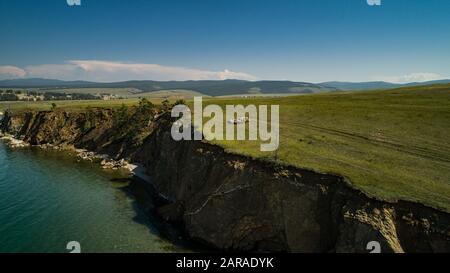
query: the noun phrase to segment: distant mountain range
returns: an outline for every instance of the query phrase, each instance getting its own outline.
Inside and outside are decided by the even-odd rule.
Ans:
[[[364,82],[340,82],[336,81],[320,83],[320,85],[326,88],[335,88],[341,90],[345,90],[352,91],[359,90],[363,91],[365,90],[386,89],[397,88],[401,87],[414,86],[420,86],[438,84],[445,84],[450,83],[450,78],[445,80],[439,80],[423,82],[416,82],[401,84],[391,83],[382,81]]]
[[[0,88],[35,88],[53,90],[51,89],[86,88],[132,88],[139,89],[143,93],[167,90],[187,90],[199,92],[206,95],[213,96],[218,96],[244,94],[270,94],[274,93],[295,94],[320,93],[321,92],[367,90],[396,88],[400,87],[450,83],[450,80],[443,80],[417,83],[399,84],[384,82],[363,82],[359,83],[347,82],[327,82],[316,84],[303,82],[281,81],[254,81],[232,80],[206,81],[153,81],[149,80],[141,81],[131,81],[108,83],[103,83],[83,81],[65,81],[49,79],[33,78],[29,79],[22,79],[4,80],[0,81]]]
[[[337,91],[337,89],[330,87],[324,87],[318,84],[298,82],[282,81],[261,81],[255,82],[239,80],[200,81],[153,81],[149,80],[143,81],[132,81],[108,83],[102,83],[79,81],[66,81],[43,79],[16,79],[14,80],[6,80],[0,81],[0,88],[36,88],[45,89],[86,88],[133,88],[141,90],[143,93],[167,90],[187,90],[199,92],[206,95],[213,96],[233,95],[242,94],[259,94],[282,93],[290,93],[295,94],[324,92],[331,91]]]

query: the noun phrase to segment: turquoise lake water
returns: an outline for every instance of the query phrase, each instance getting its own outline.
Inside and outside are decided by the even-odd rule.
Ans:
[[[178,252],[183,250],[160,237],[146,216],[138,209],[132,197],[124,189],[125,185],[110,180],[125,175],[115,171],[105,171],[95,164],[77,161],[77,159],[62,152],[48,151],[32,148],[11,149],[0,141],[0,252],[71,252],[65,248],[68,242],[75,241],[80,243],[82,252]]]

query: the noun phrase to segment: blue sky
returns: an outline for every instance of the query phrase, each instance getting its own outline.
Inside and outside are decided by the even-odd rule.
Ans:
[[[369,6],[365,0],[163,0],[81,0],[81,6],[73,7],[67,5],[66,0],[0,0],[0,79],[23,77],[36,77],[106,81],[133,79],[167,80],[240,78],[252,80],[263,79],[277,79],[314,82],[334,80],[347,81],[359,81],[382,80],[397,82],[450,78],[450,0],[381,0],[381,6]]]

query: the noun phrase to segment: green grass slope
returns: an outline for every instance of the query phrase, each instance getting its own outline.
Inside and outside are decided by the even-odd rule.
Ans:
[[[229,104],[280,104],[280,147],[277,152],[263,153],[259,151],[260,142],[242,141],[216,141],[230,151],[268,160],[275,160],[282,163],[327,173],[339,174],[345,177],[350,184],[371,196],[386,200],[406,200],[415,201],[450,212],[450,85],[437,85],[433,86],[404,88],[386,91],[377,91],[362,93],[331,93],[282,98],[254,99],[212,100],[208,103]]]
[[[57,109],[68,111],[82,111],[88,108],[118,108],[122,106],[122,104],[129,106],[138,104],[139,99],[125,99],[123,100],[80,100],[50,101],[28,102],[0,102],[0,112],[4,112],[9,109],[15,113],[19,112],[28,111],[48,111],[52,109],[52,103],[56,103]],[[159,99],[152,100],[148,99],[154,103],[159,103],[163,100]]]

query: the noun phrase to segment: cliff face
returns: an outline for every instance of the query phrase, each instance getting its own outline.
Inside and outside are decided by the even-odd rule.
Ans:
[[[189,141],[175,142],[170,135],[171,120],[168,115],[159,116],[157,111],[142,113],[137,109],[126,119],[119,118],[116,112],[108,110],[96,110],[85,113],[47,112],[31,112],[14,116],[6,115],[0,127],[2,131],[15,135],[32,144],[52,144],[87,149],[140,163],[146,167],[156,190],[171,202],[154,210],[167,221],[181,226],[192,239],[222,250],[314,252],[370,252],[365,248],[370,241],[380,242],[382,252],[450,252],[450,214],[414,203],[406,202],[389,203],[372,199],[346,185],[341,177],[288,167],[283,167],[242,156],[228,153],[221,148],[204,142]]]

